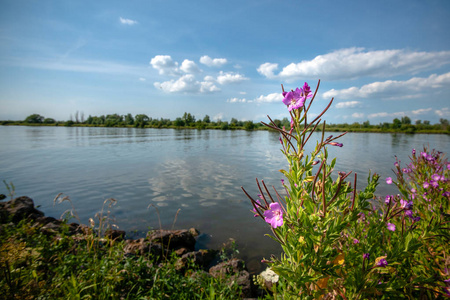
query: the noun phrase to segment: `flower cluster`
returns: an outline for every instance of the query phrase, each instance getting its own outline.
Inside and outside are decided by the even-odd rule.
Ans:
[[[283,103],[287,106],[291,119],[291,129],[279,128],[269,117],[270,123],[264,125],[280,133],[281,150],[288,161],[289,170],[279,170],[286,178],[281,180],[283,190],[281,194],[274,188],[271,193],[263,180],[256,180],[260,195],[255,200],[242,188],[252,204],[254,216],[262,218],[270,227],[276,240],[280,243],[284,253],[280,259],[272,255],[270,260],[263,259],[279,277],[278,287],[282,295],[314,299],[356,299],[373,299],[381,296],[392,299],[402,297],[419,298],[426,294],[433,299],[450,293],[450,252],[447,246],[449,239],[450,165],[440,151],[412,151],[411,163],[403,167],[398,159],[394,162],[395,176],[386,178],[386,183],[397,186],[399,193],[395,195],[387,195],[381,199],[375,196],[379,175],[370,173],[365,189],[357,190],[357,174],[352,182],[346,181],[352,172],[338,172],[338,176],[332,176],[337,159],[328,159],[327,146],[343,147],[342,143],[335,141],[343,135],[325,137],[324,122],[321,135],[310,155],[305,155],[305,146],[321,122],[321,118],[331,105],[333,98],[319,115],[309,122],[307,115],[318,89],[313,93],[306,82],[303,87],[283,93]]]

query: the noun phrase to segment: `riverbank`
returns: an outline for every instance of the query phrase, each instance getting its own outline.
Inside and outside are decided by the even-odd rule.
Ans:
[[[197,249],[196,244],[197,230],[193,228],[185,230],[150,230],[145,238],[135,239],[127,239],[124,231],[113,229],[102,215],[97,224],[93,219],[89,226],[48,217],[34,207],[34,201],[28,197],[19,197],[8,201],[0,201],[0,263],[1,273],[5,275],[0,281],[0,286],[6,297],[12,299],[19,298],[26,299],[30,297],[59,298],[63,297],[76,298],[87,297],[97,299],[160,299],[164,298],[183,299],[221,298],[229,299],[255,297],[257,292],[243,261],[232,257],[226,257],[224,250]]]
[[[166,129],[173,129],[220,130],[244,130],[248,131],[257,130],[273,130],[259,123],[250,123],[254,125],[238,126],[224,122],[218,125],[216,124],[209,124],[203,123],[190,126],[185,126],[165,125],[161,124],[137,126],[133,125],[116,125],[112,126],[89,124],[60,122],[47,124],[43,123],[27,123],[15,121],[0,121],[0,126],[21,126],[66,127],[77,127],[100,128],[143,128]],[[327,125],[324,132],[349,132],[372,133],[394,133],[417,134],[437,134],[450,135],[450,129],[449,125],[446,129],[437,129],[434,125],[430,128],[418,127],[412,125],[406,128],[400,128],[396,129],[390,128],[381,128],[377,126],[368,127],[348,126],[342,126],[338,125]],[[321,128],[315,129],[320,132]]]

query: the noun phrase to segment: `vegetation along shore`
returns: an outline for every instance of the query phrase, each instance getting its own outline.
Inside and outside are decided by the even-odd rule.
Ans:
[[[46,126],[67,126],[90,127],[131,127],[142,128],[209,129],[234,130],[271,130],[259,123],[255,123],[252,121],[240,121],[233,117],[230,121],[223,121],[219,120],[213,121],[207,114],[201,119],[197,119],[193,114],[184,112],[184,115],[173,120],[161,118],[154,118],[150,117],[145,114],[138,114],[134,116],[130,114],[123,115],[115,114],[96,116],[89,115],[86,119],[83,113],[76,112],[69,120],[62,121],[58,121],[52,118],[47,118],[39,114],[32,114],[23,120],[17,121],[6,120],[0,121],[0,125]],[[392,123],[385,122],[378,124],[371,124],[367,121],[361,123],[355,122],[351,124],[346,123],[338,124],[326,124],[325,131],[337,132],[341,131],[354,132],[375,132],[390,133],[394,132],[411,133],[421,133],[450,134],[450,128],[448,119],[441,118],[439,123],[432,124],[427,120],[415,120],[414,125],[408,116],[403,117],[393,119]],[[286,117],[281,120],[277,119],[273,120],[274,124],[280,128],[290,128],[290,120]]]

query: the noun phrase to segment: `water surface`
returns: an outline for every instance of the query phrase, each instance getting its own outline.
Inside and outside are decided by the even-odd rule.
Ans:
[[[69,195],[83,223],[100,211],[105,199],[114,198],[119,201],[112,211],[116,224],[131,234],[135,230],[138,234],[151,228],[159,228],[158,211],[163,228],[172,228],[176,216],[175,228],[196,227],[202,234],[198,242],[203,246],[218,249],[231,238],[235,239],[242,258],[246,259],[249,268],[254,272],[260,268],[259,261],[272,253],[279,254],[280,250],[277,244],[263,234],[271,232],[264,222],[250,213],[250,204],[241,190],[241,185],[254,196],[258,193],[255,182],[256,177],[280,189],[282,175],[277,170],[287,168],[287,164],[280,151],[279,137],[277,133],[264,131],[181,130],[167,129],[52,127],[0,126],[0,179],[14,182],[17,196],[26,195],[34,199],[36,204],[49,216],[59,217],[68,205],[53,206],[53,199],[60,192]],[[351,170],[358,173],[360,183],[364,183],[370,170],[381,175],[382,179],[391,176],[395,154],[405,163],[412,148],[420,149],[426,145],[448,153],[450,139],[449,135],[424,135],[349,133],[340,140],[345,147],[329,147],[331,157],[338,157],[336,170],[347,172]],[[379,196],[396,192],[381,179],[378,191]],[[6,189],[2,187],[0,192],[5,193]]]

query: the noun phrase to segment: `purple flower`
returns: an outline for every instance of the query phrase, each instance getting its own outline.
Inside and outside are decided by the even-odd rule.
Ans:
[[[409,217],[410,218],[414,217],[413,216],[413,214],[412,210],[408,210],[405,212],[405,216]]]
[[[264,211],[265,221],[270,224],[272,228],[276,228],[283,225],[283,213],[281,207],[279,203],[275,202],[276,203],[271,203],[268,210]]]
[[[424,182],[423,184],[423,188],[428,189],[430,184],[428,183],[430,182]]]
[[[412,154],[415,155],[416,154],[416,150],[414,149],[412,149]]]
[[[363,255],[363,259],[367,260],[368,258],[369,260],[370,254],[368,253],[364,253]]]
[[[311,92],[310,86],[305,82],[303,86],[303,92],[305,96],[308,96]]]
[[[357,239],[354,239],[353,242],[355,244],[357,244],[361,242]]]
[[[387,223],[387,229],[391,231],[395,231],[396,229],[396,228],[395,224],[389,223]]]
[[[448,164],[447,165],[447,169],[450,170],[450,163]]]
[[[281,182],[283,186],[284,184],[284,179],[281,179]]]
[[[386,195],[385,199],[385,203],[388,204],[389,204],[393,196],[391,195]]]
[[[432,180],[436,181],[440,181],[441,180],[441,176],[438,174],[434,174],[430,177],[432,177]]]
[[[379,260],[376,265],[379,267],[386,267],[388,264],[387,260],[383,258]]]
[[[332,146],[336,146],[341,147],[344,145],[342,143],[334,142],[329,142],[331,143],[326,143]]]
[[[288,106],[288,110],[291,111],[295,109],[299,109],[299,108],[303,107],[304,103],[306,99],[302,94],[303,93],[302,89],[296,88],[296,90],[294,91],[287,92],[284,96],[283,103]]]
[[[431,180],[433,181],[430,181],[431,186],[435,188],[438,188],[439,186],[438,182]]]
[[[387,177],[386,179],[386,183],[389,184],[389,185],[393,183],[392,178],[391,177]]]
[[[417,222],[421,220],[420,216],[415,217],[413,218],[413,222]]]

